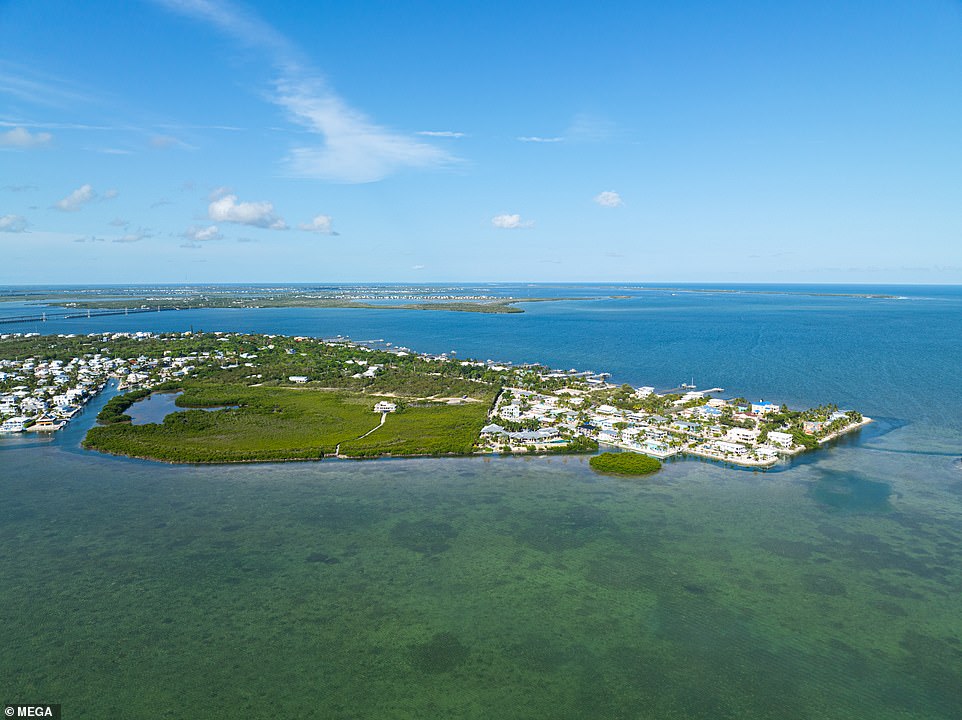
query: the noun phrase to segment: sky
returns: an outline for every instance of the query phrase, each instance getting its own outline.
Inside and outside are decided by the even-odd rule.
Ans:
[[[331,283],[496,281],[962,283],[962,2],[951,0],[620,2],[236,2],[232,0],[0,1],[0,284],[286,282]]]

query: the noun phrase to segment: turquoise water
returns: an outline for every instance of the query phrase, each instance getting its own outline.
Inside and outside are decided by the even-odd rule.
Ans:
[[[524,315],[470,315],[446,312],[261,310],[178,313],[99,319],[96,329],[245,329],[387,340],[419,349],[612,372],[616,380],[667,387],[689,380],[748,396],[800,404],[835,401],[879,419],[859,435],[774,473],[750,472],[702,462],[671,462],[651,480],[625,482],[595,475],[580,458],[415,460],[217,467],[171,466],[99,456],[79,450],[82,421],[51,440],[18,437],[0,443],[0,689],[9,700],[61,702],[68,717],[222,717],[867,718],[956,718],[962,716],[962,387],[962,291],[901,288],[908,300],[682,293],[635,289],[631,299],[531,304]],[[50,331],[89,332],[83,321]],[[557,288],[559,297],[589,290]]]

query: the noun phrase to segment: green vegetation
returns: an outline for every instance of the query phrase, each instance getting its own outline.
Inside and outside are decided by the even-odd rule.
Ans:
[[[473,451],[491,403],[478,402],[460,405],[437,404],[410,406],[401,412],[388,414],[385,424],[365,438],[344,442],[341,447],[341,454],[354,457],[414,455],[469,454]]]
[[[65,301],[53,296],[44,298],[59,306],[73,310],[119,310],[149,307],[152,311],[159,310],[211,309],[222,308],[313,308],[336,309],[409,310],[434,310],[503,314],[524,313],[523,309],[516,305],[522,302],[554,302],[564,300],[584,300],[593,298],[504,298],[485,300],[434,300],[411,302],[374,303],[343,298],[321,297],[292,294],[283,294],[269,297],[224,295],[216,297],[192,296],[138,298],[134,297],[122,299],[108,298],[79,301]]]
[[[592,468],[599,472],[623,475],[643,475],[653,473],[661,468],[661,463],[656,459],[639,453],[622,452],[618,453],[605,453],[594,456],[590,459],[589,463]]]
[[[581,435],[572,438],[566,445],[548,447],[544,452],[551,454],[584,454],[593,453],[597,451],[599,447],[598,442],[591,438]]]
[[[221,386],[192,382],[184,384],[184,394],[177,399],[177,405],[189,408],[235,405],[239,407],[212,412],[189,410],[168,415],[161,424],[129,425],[121,421],[129,417],[120,414],[136,399],[148,394],[145,390],[117,397],[116,409],[108,417],[121,416],[107,425],[90,429],[83,446],[105,452],[172,462],[237,462],[312,459],[334,454],[340,443],[342,455],[355,456],[443,454],[470,454],[484,421],[490,403],[476,402],[462,405],[426,404],[389,415],[384,425],[362,439],[357,439],[377,427],[381,416],[372,412],[373,404],[382,398],[350,392],[235,385]]]
[[[131,421],[131,417],[126,414],[126,410],[135,402],[150,395],[150,390],[143,389],[129,392],[125,394],[116,396],[110,399],[97,416],[98,423],[106,425]]]

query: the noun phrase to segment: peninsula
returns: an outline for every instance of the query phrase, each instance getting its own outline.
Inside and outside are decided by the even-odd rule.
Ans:
[[[105,405],[83,446],[104,452],[169,462],[216,463],[398,456],[468,455],[486,453],[593,453],[602,445],[662,459],[678,456],[700,457],[762,469],[871,422],[855,410],[843,411],[832,404],[796,411],[783,405],[717,397],[720,389],[657,393],[654,388],[612,384],[608,375],[420,353],[407,348],[354,343],[348,340],[214,332],[158,334],[144,332],[73,335],[6,334],[0,337],[0,432],[56,432],[112,380],[120,392]],[[176,393],[170,412],[153,422],[137,423],[129,413],[140,404],[163,400],[164,393]]]

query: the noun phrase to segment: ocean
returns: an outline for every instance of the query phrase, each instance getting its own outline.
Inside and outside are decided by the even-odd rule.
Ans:
[[[493,315],[439,311],[325,309],[196,310],[0,326],[0,332],[235,330],[384,341],[423,351],[612,373],[612,381],[669,389],[687,381],[745,397],[802,407],[827,402],[861,411],[877,422],[828,448],[764,473],[697,460],[671,461],[652,479],[625,480],[595,475],[582,457],[415,459],[207,467],[166,465],[87,453],[78,446],[96,406],[52,439],[0,437],[0,690],[6,702],[61,702],[67,717],[579,718],[959,718],[962,714],[962,295],[960,287],[792,286],[460,285],[461,291],[533,297],[585,298],[526,304],[524,314]],[[0,302],[0,317],[23,314],[36,305]]]

